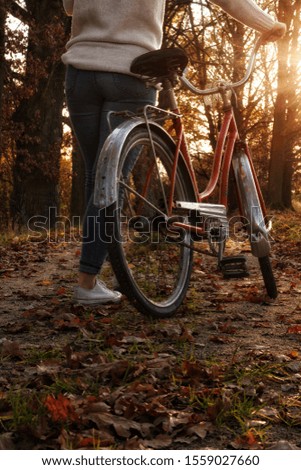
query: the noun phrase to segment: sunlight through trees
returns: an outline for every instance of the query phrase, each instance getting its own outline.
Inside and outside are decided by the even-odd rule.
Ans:
[[[36,214],[47,215],[49,207],[62,208],[65,214],[71,211],[73,216],[82,212],[82,199],[73,187],[83,171],[76,149],[69,163],[62,162],[62,148],[72,145],[72,137],[63,131],[68,123],[68,117],[64,113],[64,67],[60,59],[69,35],[70,22],[64,13],[61,0],[23,0],[18,1],[0,0],[0,149],[0,194],[2,202],[0,210],[0,226],[2,231],[12,225],[26,225],[29,218]],[[261,0],[257,3],[287,25],[289,34],[277,44],[262,47],[258,55],[255,73],[250,82],[237,92],[237,105],[236,115],[241,138],[249,141],[258,173],[267,201],[275,208],[290,208],[300,200],[300,136],[301,132],[300,99],[300,1],[279,0],[275,3]],[[188,73],[198,87],[207,87],[220,80],[235,81],[243,75],[249,54],[254,42],[255,34],[226,15],[208,1],[168,0],[167,4],[164,33],[164,46],[175,46],[184,48],[189,55],[190,60]],[[208,166],[215,144],[220,118],[220,105],[216,100],[204,101],[178,89],[187,132],[192,144],[191,150],[204,184],[208,175]],[[200,113],[203,123],[201,127],[196,125],[195,115]]]

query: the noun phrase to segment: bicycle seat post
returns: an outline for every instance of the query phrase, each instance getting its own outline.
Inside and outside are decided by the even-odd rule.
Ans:
[[[168,48],[149,52],[138,57],[131,63],[131,72],[147,79],[152,84],[156,84],[161,83],[163,89],[160,93],[160,102],[164,103],[163,109],[169,109],[177,112],[177,105],[174,93],[173,87],[178,83],[178,79],[185,69],[188,62],[188,58],[186,54],[182,49],[176,48]]]
[[[169,109],[172,111],[176,111],[177,109],[177,103],[174,91],[174,86],[177,82],[178,77],[176,73],[173,73],[170,77],[166,77],[162,79],[162,90],[160,91],[159,98],[159,106],[164,109]]]

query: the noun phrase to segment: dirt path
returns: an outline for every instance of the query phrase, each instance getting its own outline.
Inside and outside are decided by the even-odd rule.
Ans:
[[[67,448],[117,448],[124,449],[165,448],[169,449],[286,448],[301,448],[300,428],[301,424],[301,349],[300,345],[301,323],[301,257],[299,240],[284,241],[279,237],[273,247],[273,263],[280,294],[276,301],[266,301],[256,263],[250,262],[251,277],[226,281],[216,270],[213,260],[196,255],[194,271],[186,301],[173,319],[156,321],[145,318],[124,299],[121,305],[90,309],[72,306],[71,298],[79,253],[79,242],[58,240],[54,243],[35,243],[19,238],[0,248],[0,278],[1,282],[0,333],[1,370],[0,379],[0,449]],[[110,284],[111,276],[109,267],[105,277]]]

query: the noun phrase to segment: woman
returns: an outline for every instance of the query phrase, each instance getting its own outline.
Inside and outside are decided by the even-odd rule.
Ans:
[[[155,103],[156,93],[154,89],[148,87],[137,77],[130,73],[130,65],[134,58],[149,51],[159,49],[161,45],[165,5],[165,0],[62,0],[66,13],[72,17],[72,33],[62,60],[67,65],[66,84],[66,96],[71,122],[85,162],[86,178],[86,193],[87,207],[83,227],[83,237],[78,284],[74,293],[74,300],[82,304],[100,304],[108,302],[120,302],[121,293],[109,289],[96,278],[107,256],[105,238],[104,213],[93,205],[93,192],[97,157],[110,131],[107,120],[107,111],[122,111],[126,110],[134,112],[146,105]],[[283,23],[275,22],[271,16],[265,13],[251,0],[211,0],[236,19],[261,33],[266,41],[273,41],[285,34],[286,27]],[[114,127],[119,123],[115,120]]]

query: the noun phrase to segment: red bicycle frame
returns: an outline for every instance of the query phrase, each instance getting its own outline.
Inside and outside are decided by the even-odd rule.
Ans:
[[[198,196],[198,202],[202,202],[212,195],[220,180],[219,197],[218,203],[227,207],[228,199],[228,184],[232,158],[236,145],[243,145],[245,153],[249,161],[259,197],[264,216],[266,216],[266,210],[264,201],[252,160],[249,149],[247,144],[239,141],[239,135],[232,105],[226,95],[223,95],[225,105],[224,110],[224,115],[213,158],[213,163],[210,178],[205,189],[200,193],[193,166],[190,158],[180,113],[177,107],[171,111],[179,116],[173,119],[173,127],[176,133],[177,139],[177,144],[172,174],[172,196],[174,193],[175,177],[180,151],[184,159],[188,168],[195,191]],[[171,213],[172,198],[170,196],[169,207]],[[171,101],[175,103],[174,96]]]

